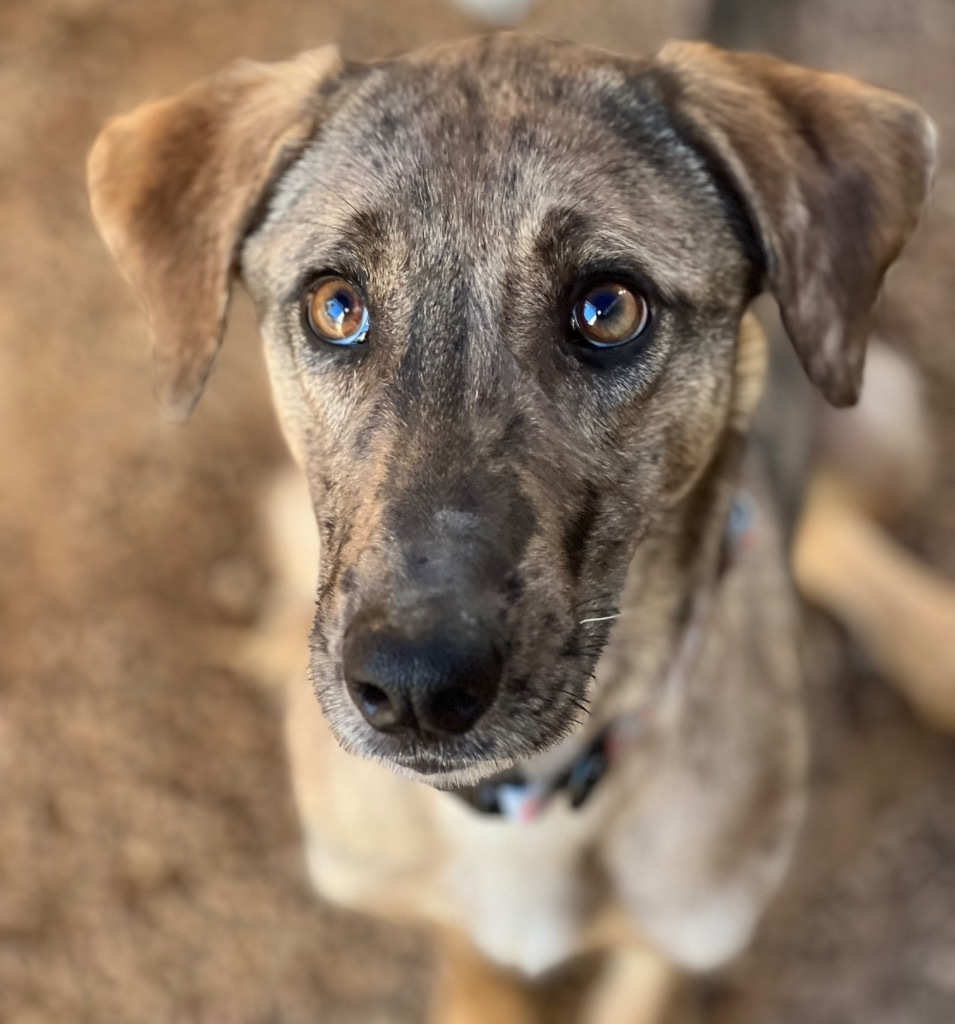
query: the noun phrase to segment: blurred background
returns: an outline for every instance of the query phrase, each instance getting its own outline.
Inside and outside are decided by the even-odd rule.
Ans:
[[[371,58],[489,27],[473,0],[163,0],[4,0],[0,5],[0,815],[0,1020],[5,1024],[421,1022],[431,960],[423,937],[322,907],[308,888],[284,764],[278,691],[270,680],[230,665],[227,640],[252,635],[269,606],[271,581],[255,509],[265,483],[284,460],[247,301],[238,296],[229,334],[206,396],[188,427],[164,424],[152,395],[145,320],[93,231],[82,181],[86,151],[105,118],[186,85],[240,55],[268,60],[332,40],[352,59]],[[955,746],[921,726],[831,624],[811,613],[805,633],[814,747],[813,808],[792,876],[750,951],[734,969],[694,987],[676,1016],[702,1024],[951,1024],[955,1013]],[[897,527],[903,542],[952,576],[955,568],[955,174],[955,4],[947,0],[527,0],[521,9],[501,0],[496,15],[523,28],[639,54],[669,36],[705,37],[863,76],[918,98],[941,127],[943,162],[929,214],[891,281],[881,315],[882,334],[922,366],[942,458],[931,499]]]

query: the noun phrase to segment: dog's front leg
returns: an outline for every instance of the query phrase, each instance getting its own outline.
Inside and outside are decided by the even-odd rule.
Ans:
[[[679,980],[679,971],[672,963],[650,947],[644,945],[630,944],[609,951],[601,972],[586,1000],[581,1024],[662,1024]]]
[[[438,968],[436,973],[432,1020],[436,1024],[536,1024],[539,1020],[536,1001],[531,986],[515,972],[509,971],[490,962],[464,937],[456,933],[448,932],[443,934],[438,946]]]
[[[623,914],[611,913],[599,920],[587,941],[594,948],[603,950],[603,964],[599,974],[584,997],[580,1015],[581,1024],[659,1024],[668,1019],[667,1013],[681,980],[682,973],[676,965],[642,938]]]

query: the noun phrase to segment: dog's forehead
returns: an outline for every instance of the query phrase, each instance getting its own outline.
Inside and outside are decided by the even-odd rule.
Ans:
[[[407,245],[498,260],[533,247],[544,225],[574,212],[589,225],[590,243],[609,257],[634,252],[646,267],[654,267],[661,289],[701,299],[713,284],[713,265],[733,264],[734,237],[722,197],[703,160],[675,129],[649,64],[625,61],[575,46],[498,37],[350,70],[329,98],[330,111],[315,140],[279,185],[265,228],[271,274],[277,286],[290,268],[316,264],[355,222],[373,217]]]

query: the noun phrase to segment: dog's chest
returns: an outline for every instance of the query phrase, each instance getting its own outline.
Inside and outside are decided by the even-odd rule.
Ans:
[[[607,900],[592,864],[593,837],[598,828],[593,818],[602,812],[598,802],[576,811],[563,801],[555,802],[544,815],[532,822],[518,825],[498,817],[479,815],[456,798],[441,794],[435,805],[435,823],[450,853],[443,871],[442,886],[448,899],[448,910],[458,924],[490,959],[535,975],[559,964],[580,951],[583,932]]]

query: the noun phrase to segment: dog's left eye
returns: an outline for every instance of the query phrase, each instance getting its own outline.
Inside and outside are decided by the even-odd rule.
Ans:
[[[646,299],[619,282],[605,281],[588,287],[577,299],[572,310],[571,325],[575,334],[589,345],[598,348],[610,348],[623,345],[633,340],[645,331],[650,321],[650,307]]]
[[[312,334],[326,343],[337,346],[350,346],[364,342],[369,326],[368,311],[361,294],[356,286],[344,279],[330,276],[319,280],[307,297],[305,309],[307,325]]]

